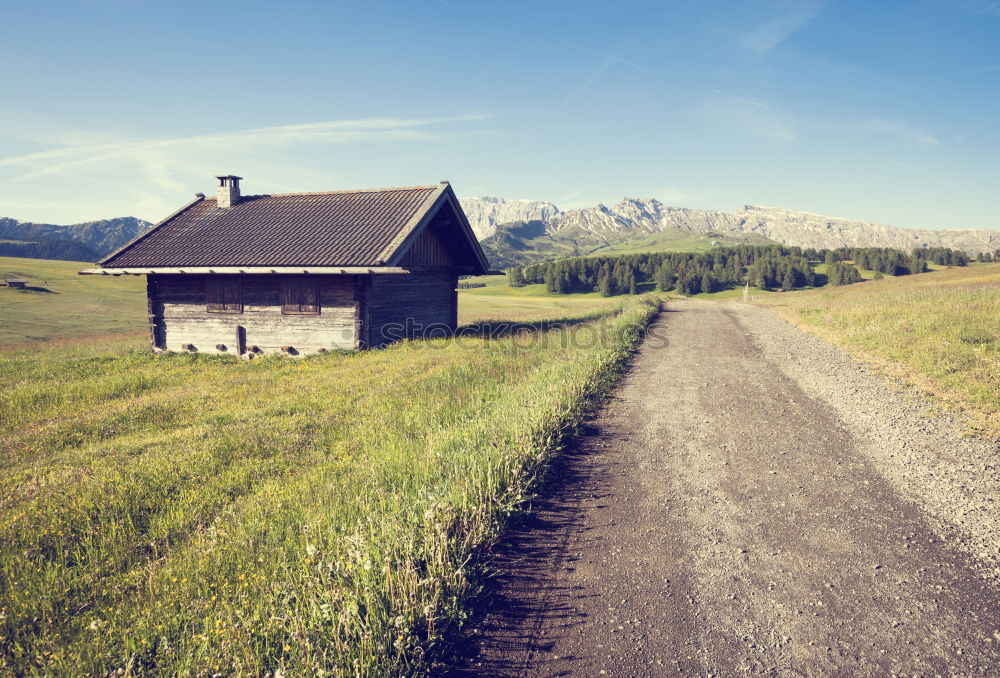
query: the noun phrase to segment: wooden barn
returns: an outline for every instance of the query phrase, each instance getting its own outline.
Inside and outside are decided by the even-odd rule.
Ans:
[[[146,275],[151,343],[155,350],[230,353],[246,357],[276,352],[298,355],[327,350],[380,347],[398,339],[448,335],[457,325],[457,276],[486,274],[489,265],[449,183],[427,186],[333,192],[240,196],[240,176],[220,176],[217,196],[213,199],[201,195],[141,236],[99,262],[100,268],[84,270],[83,274]]]

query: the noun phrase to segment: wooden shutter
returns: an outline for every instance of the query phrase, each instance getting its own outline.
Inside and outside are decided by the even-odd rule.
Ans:
[[[282,313],[286,314],[291,313],[297,313],[299,309],[296,293],[296,287],[293,280],[283,278],[281,281],[281,295]]]
[[[206,304],[208,312],[224,312],[225,308],[225,304],[222,287],[218,278],[212,277],[206,278]]]
[[[292,278],[281,278],[281,289],[282,313],[299,315],[314,314],[320,314],[317,279],[305,276]]]
[[[206,280],[206,306],[208,312],[223,313],[243,313],[241,286],[240,278],[235,276],[208,276]]]
[[[242,313],[243,311],[241,288],[241,281],[239,277],[228,277],[223,280],[224,290],[225,308],[226,312]]]
[[[317,283],[316,279],[312,278],[300,279],[300,296],[299,300],[301,313],[314,314],[319,314],[319,305]]]

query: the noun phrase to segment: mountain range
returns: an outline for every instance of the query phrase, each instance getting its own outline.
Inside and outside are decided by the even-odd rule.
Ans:
[[[505,267],[569,256],[631,251],[696,248],[738,243],[776,243],[817,249],[847,247],[886,247],[907,251],[923,247],[944,247],[962,250],[972,255],[1000,250],[1000,230],[919,230],[751,204],[731,213],[670,206],[655,199],[626,198],[612,205],[598,204],[592,207],[562,211],[552,202],[529,200],[510,200],[496,197],[461,198],[461,204],[494,267]],[[95,261],[112,252],[152,226],[150,222],[130,216],[65,225],[41,224],[0,217],[0,255],[87,261]]]
[[[460,199],[472,226],[495,266],[516,265],[549,258],[596,253],[628,242],[649,239],[652,234],[683,234],[704,236],[721,245],[731,241],[772,242],[809,248],[882,247],[910,250],[925,247],[947,247],[975,254],[1000,250],[1000,230],[918,230],[759,205],[747,205],[733,213],[668,206],[655,199],[626,198],[610,206],[602,204],[587,208],[563,211],[550,202],[485,197]]]
[[[85,222],[71,225],[59,225],[25,222],[6,217],[0,217],[0,255],[81,261],[95,261],[112,252],[152,226],[150,222],[133,217],[123,217]]]

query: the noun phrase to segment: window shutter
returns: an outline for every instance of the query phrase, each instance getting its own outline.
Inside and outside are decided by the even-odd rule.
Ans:
[[[241,282],[240,278],[235,277],[225,279],[224,286],[225,284],[225,310],[231,312],[242,312],[242,305]]]
[[[208,312],[220,312],[225,310],[225,303],[223,290],[219,280],[213,276],[206,279],[206,303]]]
[[[299,313],[299,308],[297,299],[295,279],[281,279],[282,313]]]
[[[282,314],[320,314],[317,279],[309,277],[300,277],[298,278],[282,278],[281,283]]]
[[[229,313],[242,313],[241,280],[237,277],[208,276],[206,280],[206,307],[208,312]]]
[[[300,295],[299,300],[301,313],[319,313],[319,308],[317,294],[317,284],[315,279],[302,279],[300,282]]]

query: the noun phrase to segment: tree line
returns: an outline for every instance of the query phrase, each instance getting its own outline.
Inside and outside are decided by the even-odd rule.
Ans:
[[[90,262],[97,261],[100,257],[92,248],[79,241],[67,239],[50,239],[40,238],[29,242],[0,242],[0,256],[75,261]]]
[[[905,275],[926,272],[928,262],[945,265],[966,266],[970,259],[964,252],[942,248],[921,248],[909,253],[887,248],[852,248],[822,249],[769,245],[740,245],[713,249],[706,253],[655,253],[573,258],[508,269],[508,282],[513,287],[542,282],[549,291],[562,294],[577,292],[599,292],[604,296],[636,294],[654,284],[657,289],[689,295],[729,288],[746,283],[764,289],[794,289],[811,286],[851,284],[862,280],[857,266],[882,274]],[[815,273],[814,264],[826,263],[826,273]]]

